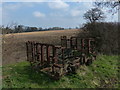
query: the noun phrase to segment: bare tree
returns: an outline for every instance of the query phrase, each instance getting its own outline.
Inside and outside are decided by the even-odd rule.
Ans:
[[[85,19],[88,21],[92,23],[99,21],[104,20],[105,16],[103,12],[101,12],[103,11],[98,8],[93,8],[89,10],[84,14],[83,18],[84,16],[84,20]]]
[[[113,14],[117,13],[118,10],[120,10],[120,0],[96,0],[96,2],[94,2],[94,5],[99,8],[101,8],[105,7],[109,8],[109,12],[111,13],[112,11],[112,15]]]
[[[23,25],[18,25],[13,28],[15,28],[14,32],[17,33],[19,33],[23,31]]]

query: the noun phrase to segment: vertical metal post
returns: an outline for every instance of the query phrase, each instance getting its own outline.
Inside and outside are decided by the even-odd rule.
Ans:
[[[35,54],[35,44],[34,40],[32,46],[33,44],[33,58],[35,59],[33,59],[35,63],[36,59]]]
[[[26,51],[27,57],[27,61],[29,61],[28,50],[28,43],[30,42],[26,42]]]
[[[53,63],[56,63],[57,62],[56,53],[57,55],[56,50],[55,46],[54,45],[53,48]]]
[[[37,45],[38,49],[38,59],[41,63],[41,45],[39,44]]]
[[[83,54],[84,51],[84,39],[81,39],[81,50]]]
[[[35,52],[36,54],[35,46],[35,42],[33,42],[33,50],[34,62],[36,61],[36,57],[35,54],[36,56]]]
[[[65,44],[66,48],[68,47],[67,42],[67,37],[65,40],[65,41],[66,46]]]
[[[52,66],[52,73],[54,74],[55,73],[54,64]]]
[[[65,36],[61,36],[61,46],[67,48],[67,37]]]
[[[70,39],[70,47],[73,48],[72,45],[72,36]]]
[[[36,43],[36,60],[39,61],[40,61],[40,47],[38,43]]]
[[[46,48],[47,60],[48,64],[50,64],[50,46],[48,45],[47,44]]]
[[[43,64],[44,60],[44,47],[41,43],[41,64]]]
[[[63,69],[64,67],[64,49],[62,49],[62,59]]]
[[[52,62],[52,72],[54,75],[55,71],[54,67],[55,59],[55,53],[54,46],[52,46],[52,51],[53,55]]]
[[[77,38],[75,38],[75,46],[77,50]]]
[[[32,62],[34,62],[34,51],[33,46],[33,42],[31,42],[31,46],[32,56]]]

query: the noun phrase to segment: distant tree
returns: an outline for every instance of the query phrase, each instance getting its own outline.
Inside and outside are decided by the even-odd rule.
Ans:
[[[42,27],[39,27],[38,30],[41,31],[42,29]]]
[[[30,27],[32,31],[38,31],[38,28],[36,27]]]
[[[76,29],[79,29],[77,26]]]
[[[45,30],[53,30],[53,28],[49,27],[49,28]]]
[[[88,21],[92,23],[99,21],[104,20],[105,17],[104,14],[101,9],[97,8],[93,8],[89,10],[84,14],[83,18],[84,16],[84,20],[85,19]]]
[[[14,33],[15,31],[15,33],[19,33],[23,32],[23,25],[18,25],[16,26],[15,27]]]
[[[7,34],[12,33],[10,34],[14,33],[14,27],[18,24],[16,23],[12,22],[6,25],[7,26],[3,25],[1,26],[2,30],[2,34]]]
[[[2,30],[2,34],[6,34],[13,33],[13,30],[11,28],[7,27],[1,27],[0,29]]]
[[[51,27],[46,30],[64,30],[64,28],[58,27],[52,27],[51,29]]]
[[[98,7],[98,8],[102,8],[105,7],[109,8],[110,14],[112,11],[113,15],[115,12],[116,14],[119,9],[120,11],[120,0],[96,0],[96,2],[94,2],[94,5]]]
[[[57,27],[53,27],[52,30],[59,30],[61,28]]]

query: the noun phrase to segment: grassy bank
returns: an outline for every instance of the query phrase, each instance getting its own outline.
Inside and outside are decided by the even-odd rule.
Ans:
[[[49,77],[42,73],[38,73],[31,70],[28,62],[22,62],[12,65],[8,65],[3,67],[3,88],[118,88],[118,58],[120,58],[120,57],[116,56],[111,56],[101,55],[99,56],[98,56],[96,61],[94,61],[92,65],[88,66],[81,66],[75,75],[63,76],[60,80],[56,81],[53,80],[49,78]]]

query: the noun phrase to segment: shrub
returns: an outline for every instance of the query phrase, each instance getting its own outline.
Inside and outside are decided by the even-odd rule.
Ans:
[[[115,23],[109,22],[110,23],[106,22],[100,22],[96,23],[88,23],[84,25],[82,29],[86,31],[84,32],[88,32],[90,37],[98,37],[100,38],[95,40],[97,40],[97,48],[100,53],[107,54],[116,54],[120,53],[119,51],[118,42],[119,38],[118,31],[118,27],[120,27],[120,23],[117,23],[113,22]]]

